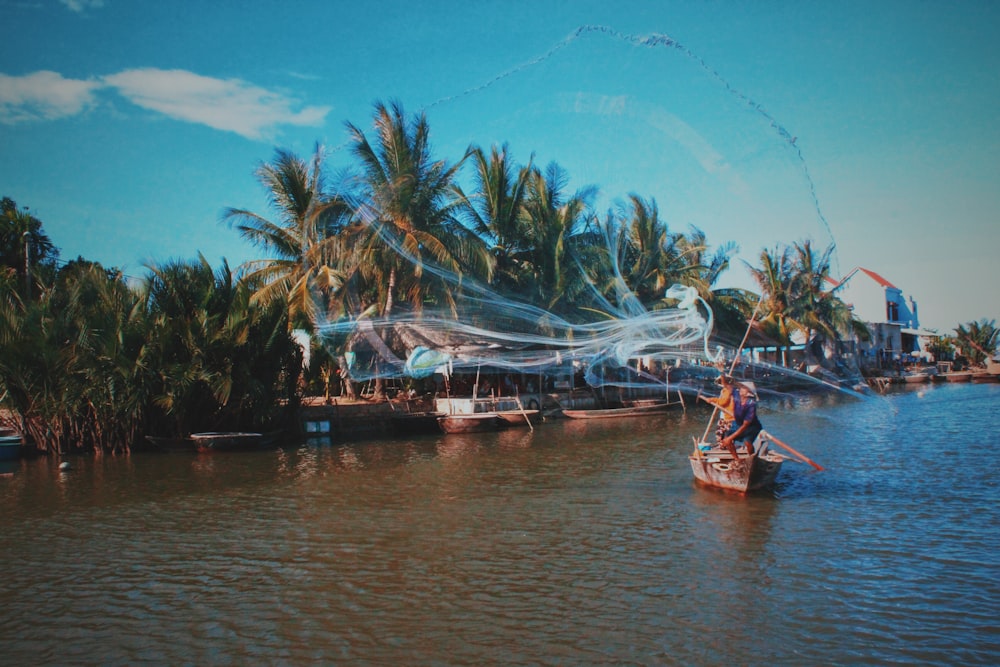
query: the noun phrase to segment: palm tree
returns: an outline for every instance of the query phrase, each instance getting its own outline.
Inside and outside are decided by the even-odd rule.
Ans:
[[[126,451],[141,431],[145,407],[145,324],[138,298],[119,274],[109,275],[101,266],[87,262],[74,262],[60,271],[54,284],[28,303],[6,298],[0,306],[0,390],[4,407],[20,415],[22,429],[41,449],[61,453],[74,449]]]
[[[805,332],[808,349],[822,362],[834,358],[833,349],[847,339],[868,339],[870,335],[866,325],[855,317],[849,307],[829,289],[835,283],[830,277],[831,260],[834,249],[832,244],[821,253],[815,253],[809,240],[793,244],[794,256],[795,286],[793,304],[795,313]],[[830,354],[821,353],[824,347]]]
[[[270,257],[248,262],[241,267],[248,279],[258,286],[253,296],[253,303],[267,305],[279,300],[287,303],[289,327],[311,328],[317,316],[328,316],[329,297],[343,287],[351,271],[344,261],[349,254],[346,231],[349,226],[352,212],[344,197],[330,191],[325,181],[323,149],[318,143],[309,162],[286,150],[278,149],[272,162],[261,164],[256,171],[257,178],[267,191],[270,204],[279,214],[276,222],[248,210],[229,208],[223,213],[223,220],[238,230],[242,237],[267,253]]]
[[[55,262],[59,253],[42,229],[42,222],[30,214],[27,207],[19,208],[14,200],[4,197],[0,202],[0,267],[10,280],[10,284],[22,288],[24,296],[29,299],[33,291],[38,292],[32,289],[39,268],[47,269],[51,275],[55,270]]]
[[[361,244],[358,266],[382,316],[389,317],[396,301],[399,297],[419,312],[427,299],[434,298],[454,308],[454,285],[466,270],[480,275],[488,274],[491,260],[482,240],[458,222],[456,216],[461,200],[452,196],[454,179],[470,150],[454,165],[431,157],[429,125],[424,114],[407,119],[400,102],[393,102],[388,106],[376,103],[374,123],[376,142],[372,144],[361,129],[351,123],[347,124],[352,141],[352,152],[360,164],[360,201],[355,208],[367,230]],[[430,263],[438,270],[425,274],[425,269]]]
[[[624,222],[620,227],[619,239],[617,243],[618,261],[631,294],[635,295],[642,304],[648,305],[661,301],[668,286],[677,280],[671,273],[676,267],[672,266],[676,253],[677,235],[671,234],[666,223],[661,220],[656,202],[644,200],[635,193],[629,196],[629,205],[621,214]]]
[[[524,284],[519,256],[524,250],[523,211],[528,192],[527,183],[532,170],[532,159],[526,166],[518,167],[511,160],[508,147],[505,143],[501,148],[493,147],[488,157],[482,149],[477,147],[471,152],[476,189],[472,195],[466,195],[457,185],[454,191],[459,200],[459,206],[469,222],[469,226],[490,246],[493,260],[493,281],[502,290],[517,290]],[[488,282],[490,276],[483,276]]]
[[[983,319],[977,322],[973,321],[964,325],[960,325],[955,329],[956,337],[956,343],[961,349],[964,355],[974,364],[983,364],[987,357],[992,357],[996,352],[1000,336],[1000,329],[997,328],[995,320]]]
[[[760,267],[749,266],[750,273],[762,291],[762,312],[766,314],[759,320],[761,330],[781,345],[786,347],[792,344],[792,334],[804,328],[798,319],[795,307],[796,289],[795,269],[790,249],[785,247],[772,250],[763,250],[760,255]]]
[[[152,267],[146,285],[146,310],[151,326],[147,364],[155,374],[150,389],[153,404],[158,412],[152,416],[151,428],[161,435],[185,435],[191,431],[266,426],[277,417],[278,403],[291,397],[289,388],[299,376],[300,358],[287,329],[287,311],[280,301],[253,304],[252,294],[259,293],[252,282],[237,280],[226,263],[216,272],[200,254],[197,262],[174,262]]]
[[[534,302],[549,310],[569,311],[578,297],[588,288],[589,283],[574,253],[575,243],[582,239],[591,218],[590,206],[597,189],[587,186],[569,197],[563,193],[569,181],[566,172],[555,163],[550,163],[544,173],[534,168],[528,178],[528,193],[524,208],[525,249],[521,254],[526,269],[530,272],[531,284],[527,291]]]

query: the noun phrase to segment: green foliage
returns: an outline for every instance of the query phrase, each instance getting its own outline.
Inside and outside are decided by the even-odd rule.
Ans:
[[[0,406],[16,414],[26,435],[42,450],[63,453],[76,450],[124,452],[146,434],[183,435],[196,430],[265,428],[280,419],[283,405],[293,402],[301,362],[299,350],[287,332],[285,303],[251,307],[252,286],[236,281],[226,265],[216,275],[202,257],[199,262],[155,267],[143,290],[130,289],[120,274],[108,272],[95,262],[75,261],[60,270],[54,282],[31,301],[23,300],[14,288],[0,287]]]
[[[30,297],[38,294],[39,287],[36,283],[50,279],[54,271],[58,252],[42,228],[42,222],[30,214],[28,208],[19,208],[14,200],[4,197],[0,202],[0,286],[19,291],[22,296]]]
[[[302,357],[287,329],[287,305],[281,301],[252,305],[253,283],[235,280],[227,264],[215,273],[203,256],[196,262],[174,262],[152,268],[146,287],[145,311],[150,324],[147,355],[149,370],[150,430],[161,435],[180,436],[194,431],[260,429],[273,424],[280,416],[279,404],[292,398]]]
[[[971,322],[958,326],[955,330],[955,344],[973,364],[983,364],[987,357],[991,357],[996,354],[998,342],[1000,342],[1000,330],[996,326],[996,321],[983,319],[977,322]]]
[[[61,452],[77,449],[102,449],[113,451],[127,449],[141,431],[145,404],[143,364],[145,326],[136,296],[118,276],[110,279],[100,265],[76,264],[60,272],[55,283],[32,302],[19,302],[9,292],[3,302],[0,329],[0,376],[5,406],[19,414],[26,434],[42,449]]]

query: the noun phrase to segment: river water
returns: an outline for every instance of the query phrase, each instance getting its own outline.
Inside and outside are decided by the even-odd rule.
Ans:
[[[686,456],[708,417],[704,410],[611,422],[559,420],[527,430],[287,447],[276,451],[206,455],[137,453],[127,457],[76,460],[68,473],[49,460],[24,461],[0,481],[0,664],[253,664],[448,665],[997,664],[1000,660],[1000,491],[996,451],[1000,443],[1000,384],[946,384],[865,400],[765,401],[761,413],[766,429],[827,469],[786,462],[774,491],[745,498],[695,486]]]

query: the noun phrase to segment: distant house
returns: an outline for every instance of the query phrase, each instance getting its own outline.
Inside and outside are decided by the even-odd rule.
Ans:
[[[859,267],[852,270],[840,281],[833,284],[831,291],[850,307],[855,317],[867,325],[871,336],[870,341],[860,343],[858,351],[862,356],[879,363],[894,360],[908,360],[912,357],[927,357],[926,345],[936,334],[920,329],[917,302],[911,297],[905,299],[901,289],[874,271]]]

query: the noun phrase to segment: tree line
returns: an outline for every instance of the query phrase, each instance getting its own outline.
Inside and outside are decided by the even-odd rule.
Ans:
[[[557,164],[516,163],[507,144],[486,149],[471,145],[455,163],[433,156],[426,115],[407,115],[399,102],[376,103],[371,134],[347,122],[351,167],[332,174],[321,146],[306,158],[280,148],[254,172],[269,198],[270,216],[239,208],[225,208],[221,219],[262,254],[234,270],[225,262],[216,270],[203,257],[151,266],[140,284],[131,284],[120,272],[83,259],[60,263],[57,249],[30,211],[5,197],[0,215],[0,415],[46,451],[123,451],[145,434],[180,436],[199,430],[267,429],[285,418],[303,392],[301,351],[290,335],[293,329],[311,330],[316,319],[356,321],[403,310],[418,314],[430,308],[459,318],[463,280],[473,280],[502,295],[526,301],[572,321],[617,316],[608,306],[629,298],[647,309],[673,307],[665,289],[674,283],[692,287],[714,309],[717,341],[736,347],[755,312],[760,332],[784,346],[799,334],[812,341],[834,341],[866,333],[843,302],[824,288],[830,276],[832,248],[817,252],[808,240],[760,252],[758,265],[749,267],[760,292],[717,286],[739,248],[727,242],[713,249],[702,230],[675,231],[662,219],[655,200],[632,194],[606,212],[595,211],[596,187],[568,191],[569,175]],[[350,347],[351,340],[323,341],[337,351]]]

